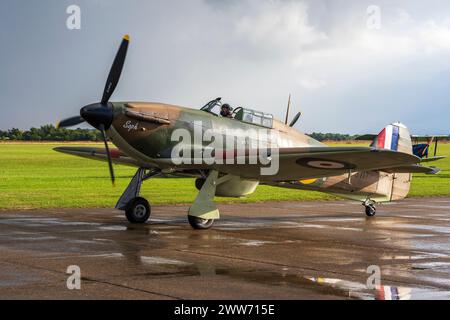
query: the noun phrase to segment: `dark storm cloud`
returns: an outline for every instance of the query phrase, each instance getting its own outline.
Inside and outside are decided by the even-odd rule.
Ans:
[[[374,1],[262,1],[258,0],[232,1],[197,0],[187,1],[114,1],[21,1],[5,0],[0,3],[0,40],[8,45],[1,48],[0,96],[1,108],[0,128],[39,126],[77,113],[81,105],[99,100],[107,74],[122,34],[131,33],[131,46],[121,81],[112,100],[132,100],[161,101],[197,107],[213,97],[222,96],[231,103],[272,112],[282,119],[288,93],[293,93],[293,108],[303,110],[304,117],[299,125],[302,130],[311,131],[373,132],[390,122],[401,120],[418,133],[435,132],[448,133],[450,65],[447,58],[450,50],[450,3],[438,1],[376,1],[381,10],[381,30],[367,30],[367,8]],[[68,31],[65,25],[67,5],[78,4],[82,11],[82,30]],[[425,113],[437,115],[423,121]]]

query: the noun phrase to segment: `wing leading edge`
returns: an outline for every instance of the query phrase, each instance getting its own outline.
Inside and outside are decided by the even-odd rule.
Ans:
[[[84,147],[57,147],[52,150],[63,153],[81,157],[95,160],[104,161],[108,161],[106,152],[104,148]],[[113,163],[126,165],[133,166],[139,166],[137,161],[129,157],[122,152],[118,149],[110,149],[111,156]]]

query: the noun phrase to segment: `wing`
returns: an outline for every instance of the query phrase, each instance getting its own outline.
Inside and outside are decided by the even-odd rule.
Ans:
[[[77,156],[90,159],[104,161],[108,161],[105,149],[101,148],[87,147],[57,147],[52,150],[59,152]],[[112,148],[114,149],[110,149],[111,156],[113,163],[126,165],[133,166],[139,166],[138,162],[132,158],[129,157],[122,152],[118,149]]]
[[[52,150],[63,153],[89,159],[102,161],[107,162],[107,156],[105,151],[103,148],[83,147],[57,147]],[[112,160],[114,164],[120,164],[129,166],[147,168],[151,168],[152,166],[145,164],[141,164],[133,158],[129,157],[118,149],[114,148],[110,149]],[[161,172],[157,177],[164,178],[194,177],[201,177],[201,173],[197,170],[179,170],[175,171],[171,171],[168,173]]]
[[[202,165],[198,166],[178,168],[180,172],[188,172],[192,169],[216,169],[222,172],[240,176],[246,178],[264,181],[285,181],[341,175],[349,172],[390,169],[388,168],[399,168],[403,170],[420,162],[420,157],[400,152],[363,147],[316,147],[314,148],[280,148],[277,156],[273,154],[271,164],[264,166],[260,164],[249,164],[248,154],[245,159],[238,158],[237,153],[233,152],[224,154],[228,158],[233,156],[233,164],[215,164],[208,166]],[[103,148],[81,147],[58,147],[53,150],[60,152],[96,160],[107,161],[106,153]],[[118,149],[111,149],[113,163],[140,167],[139,162],[127,156]],[[272,172],[264,173],[265,168]],[[411,172],[417,172],[414,166]],[[172,161],[168,159],[166,165]]]
[[[275,155],[272,155],[272,160],[270,165],[266,166],[242,164],[230,164],[216,165],[218,170],[224,172],[237,175],[243,177],[265,181],[284,181],[341,175],[349,172],[377,170],[381,170],[391,168],[406,167],[420,163],[420,158],[413,155],[389,150],[364,147],[335,148],[331,147],[320,147],[318,148],[287,148],[279,149],[278,163]],[[271,172],[270,167],[274,169],[275,173]],[[240,163],[237,159],[235,163]]]

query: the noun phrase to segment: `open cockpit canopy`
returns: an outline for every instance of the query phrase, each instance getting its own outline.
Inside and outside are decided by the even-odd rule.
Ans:
[[[246,123],[264,127],[269,128],[273,128],[273,115],[271,114],[258,111],[242,107],[238,107],[234,109],[232,119]],[[201,109],[201,110],[212,114],[216,116],[220,116],[220,109],[222,105],[221,99],[220,97],[210,101],[205,105]]]

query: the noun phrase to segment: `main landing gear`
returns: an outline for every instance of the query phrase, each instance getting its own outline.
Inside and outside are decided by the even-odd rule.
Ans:
[[[372,217],[375,216],[376,212],[375,201],[368,199],[366,199],[363,203],[363,204],[365,207],[365,212],[368,217]]]
[[[151,207],[149,202],[145,199],[139,196],[142,182],[160,173],[158,170],[151,170],[147,172],[142,168],[138,169],[138,170],[128,186],[120,198],[115,207],[117,209],[125,211],[125,215],[129,222],[142,224],[146,222],[149,218],[151,214]]]
[[[214,224],[214,220],[219,219],[219,212],[213,200],[216,192],[216,187],[230,178],[226,175],[219,178],[217,171],[211,169],[206,179],[197,179],[195,184],[199,192],[193,204],[189,209],[188,218],[189,223],[194,229],[199,230],[209,229]]]
[[[209,229],[213,225],[215,220],[219,218],[219,211],[213,201],[216,191],[217,186],[229,180],[230,176],[226,175],[219,178],[217,171],[212,170],[208,174],[207,178],[196,181],[196,185],[199,190],[198,194],[188,213],[188,221],[192,228],[199,230]],[[151,212],[151,207],[148,201],[140,196],[140,190],[142,182],[155,176],[161,173],[159,170],[147,170],[140,167],[118,201],[115,208],[124,211],[129,222],[134,223],[144,223],[149,219]]]

